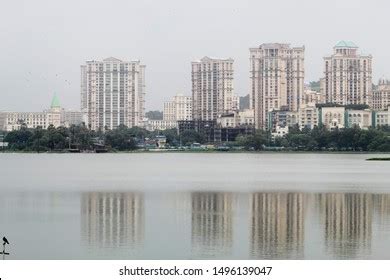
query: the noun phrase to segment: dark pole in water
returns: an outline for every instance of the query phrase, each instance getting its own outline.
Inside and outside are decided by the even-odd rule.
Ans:
[[[9,255],[10,254],[5,252],[5,248],[6,244],[10,244],[9,243],[6,237],[3,237],[3,251],[1,252],[0,253],[1,254],[3,255],[3,260],[5,260],[5,255]]]

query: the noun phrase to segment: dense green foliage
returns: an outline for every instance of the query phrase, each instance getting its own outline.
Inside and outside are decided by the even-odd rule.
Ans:
[[[312,81],[311,83],[310,81],[310,86],[311,90],[319,92],[320,90],[320,81]]]
[[[163,118],[163,112],[156,110],[154,111],[149,111],[145,113],[146,118],[154,120],[162,120]]]
[[[311,129],[298,130],[298,127],[292,127],[287,135],[283,137],[277,137],[273,139],[269,133],[262,131],[257,131],[255,135],[246,137],[242,136],[237,137],[236,144],[248,148],[246,149],[262,150],[268,147],[282,147],[288,150],[323,151],[375,151],[390,152],[390,137],[389,128],[385,127],[378,129],[363,130],[357,127],[353,128],[338,129],[331,131],[322,126]]]
[[[82,151],[93,150],[97,147],[104,147],[110,150],[127,151],[134,150],[140,147],[144,147],[146,143],[153,143],[156,135],[165,135],[169,147],[188,146],[194,143],[206,144],[208,137],[192,130],[187,130],[178,135],[176,129],[151,132],[139,127],[129,128],[120,125],[117,129],[102,132],[90,131],[84,124],[68,128],[62,127],[55,128],[51,126],[47,129],[27,129],[26,127],[7,133],[3,140],[9,143],[8,149],[15,151],[34,151],[38,152],[49,151],[64,151],[69,149]],[[234,142],[227,143],[231,146],[241,147],[247,150],[282,149],[287,150],[318,151],[373,151],[390,152],[390,127],[383,127],[376,129],[362,130],[358,127],[352,128],[338,129],[331,131],[322,126],[311,129],[299,130],[298,126],[290,127],[287,136],[273,138],[269,132],[258,130],[252,135],[239,135]]]

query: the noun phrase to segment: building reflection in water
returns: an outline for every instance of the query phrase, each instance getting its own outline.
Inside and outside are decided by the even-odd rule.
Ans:
[[[205,192],[196,192],[191,194],[192,212],[192,239],[192,248],[194,257],[208,257],[225,256],[229,254],[232,248],[233,230],[233,196],[231,193]]]
[[[379,226],[380,225],[382,228],[386,228],[390,227],[390,194],[374,194],[373,198],[374,202],[375,212],[377,213]]]
[[[250,195],[250,253],[252,258],[269,259],[281,258],[283,259],[290,258],[299,259],[303,258],[304,226],[304,221],[305,195],[302,193],[254,193]]]
[[[81,203],[81,213],[82,229],[83,235],[89,245],[100,247],[111,247],[116,248],[122,246],[130,246],[134,247],[143,243],[144,235],[144,195],[141,193],[114,193],[90,192],[82,194]]]
[[[324,194],[319,194],[319,199],[322,211],[325,233],[325,247],[337,258],[353,258],[360,255],[366,255],[366,253],[361,254],[360,250],[370,250],[371,246],[372,230],[373,204],[373,194],[361,193],[326,193]]]

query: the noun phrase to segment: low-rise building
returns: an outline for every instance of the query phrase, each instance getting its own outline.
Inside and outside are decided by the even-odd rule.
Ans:
[[[323,124],[326,128],[332,130],[338,128],[344,128],[345,122],[345,107],[323,107],[319,109],[319,123]]]
[[[150,131],[163,130],[175,128],[177,128],[177,121],[173,120],[152,120],[148,119],[150,120],[146,120],[146,123],[145,128]]]
[[[286,108],[284,108],[280,110],[273,110],[269,112],[268,113],[268,124],[267,129],[272,132],[275,132],[277,126],[282,127],[291,127],[296,125],[299,121],[299,117],[298,112],[294,112],[286,110]]]
[[[382,111],[387,109],[390,104],[390,80],[380,79],[376,88],[373,92],[372,108],[373,110]]]
[[[322,104],[326,102],[326,100],[325,95],[319,92],[312,90],[309,88],[305,88],[305,89],[302,102],[303,105],[308,104],[313,104],[311,103],[318,104]]]
[[[239,111],[238,115],[239,119],[238,124],[240,126],[244,125],[245,126],[254,126],[254,110],[252,109],[245,109],[241,111]]]
[[[351,128],[357,126],[362,129],[367,129],[373,126],[373,121],[372,116],[373,114],[371,110],[367,109],[365,110],[347,110],[345,116],[345,127]]]
[[[231,127],[250,126],[254,126],[254,111],[250,109],[245,109],[247,110],[240,111],[236,111],[219,116],[217,120],[217,124],[224,128],[227,127]]]
[[[50,109],[42,112],[5,112],[5,115],[1,118],[3,118],[3,129],[7,131],[11,131],[20,129],[23,126],[34,129],[40,127],[46,130],[51,124],[55,127],[61,126],[61,108],[58,97],[55,95],[52,100],[51,104]]]
[[[384,126],[390,126],[390,106],[388,106],[387,110],[378,111],[374,111],[373,114],[372,119],[373,117],[373,126],[377,127]]]
[[[316,103],[308,103],[301,106],[298,112],[298,124],[300,129],[307,128],[312,129],[316,126],[318,125],[318,109],[315,104]]]
[[[287,135],[289,131],[289,127],[287,126],[282,127],[278,126],[276,126],[275,130],[272,132],[271,133],[272,138],[275,139],[277,137],[283,137]]]

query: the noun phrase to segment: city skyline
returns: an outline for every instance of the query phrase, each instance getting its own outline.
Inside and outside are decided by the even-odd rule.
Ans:
[[[34,4],[23,1],[7,4],[7,12],[0,20],[2,24],[0,56],[4,69],[0,89],[2,100],[1,110],[40,111],[45,104],[43,100],[49,100],[53,92],[57,92],[66,108],[79,108],[79,65],[90,59],[101,59],[112,56],[125,60],[141,60],[147,67],[146,84],[148,85],[146,99],[146,110],[161,109],[163,102],[178,93],[189,95],[191,87],[190,62],[204,56],[231,57],[235,60],[235,84],[236,94],[243,96],[248,93],[249,84],[248,77],[249,61],[248,48],[268,42],[290,43],[292,45],[305,46],[305,83],[323,77],[323,57],[331,54],[331,48],[340,40],[351,40],[361,48],[362,52],[371,54],[374,59],[373,81],[390,76],[389,55],[387,48],[387,39],[376,32],[386,25],[386,4],[381,4],[382,9],[377,9],[378,0],[367,3],[352,1],[344,1],[335,7],[336,1],[329,1],[319,9],[316,3],[302,0],[297,3],[280,2],[276,3],[259,3],[252,1],[236,2],[230,1],[207,3],[207,10],[202,3],[193,3],[185,4],[178,1],[170,1],[163,3],[146,2],[133,4],[118,2],[108,3],[94,2],[94,13],[88,13],[91,23],[85,23],[85,15],[90,6],[88,2],[79,5],[77,9],[70,9],[72,3],[55,4],[38,1]],[[328,21],[330,12],[334,18],[341,18],[348,12],[363,20],[344,21],[341,29],[338,21]],[[105,13],[115,8],[118,13],[114,22],[101,21],[97,20]],[[285,18],[282,22],[274,21],[274,14],[260,11],[272,10],[280,6],[278,18]],[[18,16],[21,6],[30,12],[22,21]],[[212,21],[215,12],[219,12],[219,22]],[[258,28],[272,22],[272,28]],[[137,9],[137,13],[127,16],[128,11]],[[289,22],[289,30],[283,22]],[[23,69],[18,69],[18,65],[23,65]],[[46,9],[40,9],[44,3]]]

